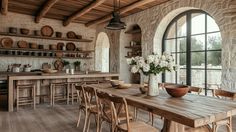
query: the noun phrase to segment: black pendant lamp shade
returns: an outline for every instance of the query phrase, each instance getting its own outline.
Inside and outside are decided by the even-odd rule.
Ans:
[[[115,1],[117,0],[114,0],[114,10],[112,14],[113,18],[111,19],[109,23],[105,28],[111,30],[118,30],[125,29],[126,28],[126,24],[120,20],[120,16],[119,11],[116,10],[116,2]],[[120,8],[119,6],[118,9]]]

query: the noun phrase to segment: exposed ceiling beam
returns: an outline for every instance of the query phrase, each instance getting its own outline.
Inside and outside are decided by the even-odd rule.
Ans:
[[[126,6],[122,8],[120,8],[120,14],[123,14],[134,9],[144,5],[152,2],[156,1],[158,0],[140,0],[130,5]],[[107,21],[111,19],[112,19],[113,15],[112,17],[112,13],[96,20],[92,21],[89,22],[85,24],[87,27],[90,26],[102,23]],[[161,3],[168,1],[169,0],[160,0],[160,4]]]
[[[98,7],[100,5],[106,1],[107,0],[98,0],[91,2],[91,3],[83,8],[84,9],[79,10],[70,16],[64,21],[63,20],[63,25],[66,26],[70,24],[73,20],[85,14],[94,8]]]
[[[2,0],[1,3],[1,14],[3,15],[7,15],[8,9],[8,0]]]
[[[60,1],[58,0],[46,0],[46,1],[40,9],[38,14],[36,15],[35,22],[38,23],[39,23],[39,22],[46,14],[55,3],[56,5],[56,2]]]

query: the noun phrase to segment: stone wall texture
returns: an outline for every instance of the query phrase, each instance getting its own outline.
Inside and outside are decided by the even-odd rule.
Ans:
[[[154,51],[161,53],[161,45],[164,32],[166,28],[173,18],[179,14],[185,11],[193,9],[198,9],[202,10],[206,12],[213,17],[220,28],[222,39],[222,64],[223,68],[222,73],[222,87],[227,89],[234,90],[236,89],[236,10],[236,0],[171,0],[163,4],[135,14],[131,15],[122,19],[126,23],[128,27],[134,24],[138,24],[141,28],[142,32],[142,48],[143,56],[150,54]],[[122,32],[118,39],[113,45],[119,45],[120,49],[124,51],[124,48],[127,44],[124,39]],[[120,72],[121,76],[125,79],[126,76],[129,76],[128,68],[122,68],[125,66],[117,66],[123,69]],[[118,61],[123,62],[119,65],[125,65],[124,56],[125,56],[124,52],[120,52],[119,55],[120,59],[115,63],[119,64]],[[109,37],[112,32],[108,32],[102,27],[106,26],[103,24],[99,26],[101,27],[97,27],[97,34],[100,32],[107,32]],[[123,43],[118,43],[119,41]],[[118,55],[117,53],[113,55]]]
[[[66,37],[66,33],[69,31],[73,31],[77,34],[79,34],[83,36],[83,38],[94,40],[96,32],[95,28],[90,28],[86,27],[82,24],[71,23],[71,24],[66,27],[62,27],[62,21],[55,20],[43,18],[40,22],[40,23],[36,24],[34,21],[34,17],[32,16],[25,15],[8,12],[7,16],[0,15],[0,32],[8,32],[8,27],[26,28],[31,30],[30,34],[33,34],[33,30],[40,30],[42,26],[46,25],[50,25],[54,30],[54,32],[58,31],[63,33],[63,37]],[[53,65],[54,61],[58,58],[43,58],[11,57],[0,57],[0,71],[6,71],[7,69],[7,65],[15,63],[27,64],[31,64],[33,69],[41,69],[42,62],[43,63],[47,62]],[[17,41],[22,40],[24,40],[30,42],[34,42],[38,44],[43,44],[47,49],[49,44],[56,44],[59,42],[67,43],[67,41],[50,40],[42,39],[25,38],[19,37],[11,37],[14,41],[14,47],[17,47]],[[85,50],[94,50],[95,46],[95,41],[94,41],[90,43],[76,42],[75,43],[77,47],[82,47],[84,51]],[[89,60],[85,60],[81,59],[80,58],[81,64],[87,63],[92,71],[94,68],[94,59]],[[78,60],[72,59],[65,59],[71,62],[71,63]],[[0,36],[0,39],[4,37],[6,36]],[[90,55],[94,58],[94,54]]]

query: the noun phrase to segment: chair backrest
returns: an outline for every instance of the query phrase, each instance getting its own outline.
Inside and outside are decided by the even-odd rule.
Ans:
[[[88,106],[91,106],[90,103],[91,105],[94,100],[96,103],[97,109],[98,107],[98,102],[96,90],[92,87],[85,85],[83,85],[84,92],[85,94],[85,100],[87,105],[88,103]]]
[[[110,99],[112,103],[111,106],[112,104],[112,110],[115,123],[116,126],[119,125],[119,121],[120,113],[121,115],[124,111],[125,113],[126,123],[127,127],[127,131],[130,131],[129,123],[130,119],[129,118],[129,114],[128,107],[126,99],[121,97],[111,96]]]
[[[202,88],[191,86],[189,86],[189,92],[192,93],[197,93],[199,96],[202,91]]]
[[[86,100],[86,96],[83,85],[75,85],[76,90],[79,101],[79,104],[82,105],[87,106],[88,105]]]
[[[99,91],[95,92],[97,93],[98,105],[99,111],[98,109],[99,113],[99,114],[102,120],[108,122],[108,123],[112,123],[113,122],[113,118],[111,113],[109,111],[113,110],[111,109],[112,105],[111,107],[110,95],[106,93]]]
[[[234,92],[226,91],[221,89],[218,89],[214,90],[214,96],[219,97],[217,98],[222,98],[227,99],[236,100],[236,92]]]

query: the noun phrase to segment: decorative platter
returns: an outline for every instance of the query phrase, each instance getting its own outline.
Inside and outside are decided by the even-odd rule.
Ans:
[[[53,35],[54,31],[52,27],[48,25],[45,26],[44,25],[41,29],[41,32],[42,36],[51,37]]]
[[[13,40],[12,39],[8,37],[5,37],[1,39],[1,46],[5,48],[12,48],[13,44]]]
[[[76,47],[74,43],[70,42],[66,44],[66,49],[70,51],[75,51]]]
[[[67,37],[71,39],[76,39],[77,37],[76,33],[72,31],[70,31],[67,33]]]
[[[20,41],[19,40],[17,44],[19,48],[29,48],[29,45],[27,41],[21,40]]]
[[[63,61],[60,59],[59,59],[55,61],[54,64],[55,69],[59,71],[62,71],[64,66]]]

